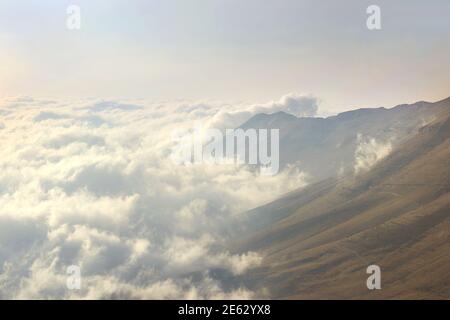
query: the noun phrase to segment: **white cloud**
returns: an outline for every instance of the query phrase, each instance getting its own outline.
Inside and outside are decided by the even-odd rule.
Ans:
[[[357,136],[357,147],[355,153],[355,162],[354,167],[355,173],[366,171],[370,168],[380,160],[386,157],[392,150],[392,145],[390,141],[382,142],[370,137],[363,137],[360,133]]]
[[[317,114],[319,101],[316,97],[309,95],[300,95],[292,93],[284,96],[278,101],[273,101],[265,104],[245,106],[241,107],[237,110],[228,110],[223,108],[213,116],[209,123],[209,127],[221,129],[226,128],[234,128],[242,124],[253,116],[260,113],[265,113],[269,114],[281,111],[289,113],[299,117],[312,117]]]
[[[305,173],[291,167],[275,176],[261,176],[245,166],[196,165],[180,167],[169,160],[172,129],[194,127],[196,123],[212,123],[222,116],[223,103],[148,103],[144,101],[109,102],[90,100],[62,102],[26,98],[6,100],[0,107],[2,118],[0,163],[0,298],[233,298],[250,298],[255,295],[237,281],[227,285],[226,291],[214,269],[233,275],[241,275],[261,263],[262,256],[252,252],[233,254],[226,249],[228,227],[245,211],[305,184]],[[247,116],[260,110],[285,110],[307,114],[314,112],[314,99],[291,96],[261,107],[248,107]],[[70,265],[80,265],[82,274],[82,291],[66,290],[66,268]],[[233,123],[241,116],[232,115]]]

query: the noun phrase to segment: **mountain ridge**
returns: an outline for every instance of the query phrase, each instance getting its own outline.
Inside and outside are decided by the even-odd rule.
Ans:
[[[420,128],[434,120],[437,114],[447,108],[450,103],[450,97],[434,103],[422,102],[406,105],[399,105],[389,109],[383,108],[367,108],[348,111],[326,118],[316,118],[312,117],[298,118],[293,115],[283,112],[277,112],[273,114],[257,114],[241,125],[240,129],[279,129],[280,135],[280,170],[290,166],[296,166],[309,177],[308,183],[317,182],[327,178],[349,173],[353,171],[357,163],[356,153],[361,145],[371,143],[380,148],[380,150],[362,150],[374,153],[368,156],[377,159],[384,156],[380,153],[383,147],[389,148],[394,147],[417,133]]]
[[[239,251],[254,250],[264,255],[262,266],[251,275],[250,283],[269,289],[273,298],[304,299],[314,298],[323,299],[399,299],[450,298],[450,254],[450,145],[450,99],[445,99],[435,119],[418,130],[417,134],[400,144],[393,152],[367,172],[338,179],[329,179],[305,189],[306,195],[298,190],[251,212],[252,219],[257,219],[260,212],[265,222],[260,229],[235,244],[234,248]],[[380,265],[382,272],[382,290],[369,291],[366,287],[366,268],[372,264]],[[271,214],[280,216],[270,218]]]

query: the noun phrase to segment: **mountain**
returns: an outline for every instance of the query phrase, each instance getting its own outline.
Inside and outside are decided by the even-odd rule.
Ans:
[[[383,156],[383,147],[392,148],[407,139],[416,134],[420,127],[434,120],[436,114],[444,110],[448,106],[450,98],[435,103],[419,102],[409,105],[400,105],[390,109],[381,108],[369,109],[362,109],[341,113],[336,116],[325,118],[298,118],[292,115],[282,112],[271,114],[257,114],[239,127],[243,129],[280,129],[280,169],[290,165],[296,165],[309,176],[309,182],[316,182],[329,177],[333,177],[352,172],[358,163],[355,154],[360,150],[364,152],[369,152],[373,154],[362,154],[363,161],[370,160],[369,166]],[[364,144],[368,147],[372,146],[371,150],[361,149]]]
[[[301,190],[293,192],[274,202],[253,210],[249,213],[247,223],[253,223],[246,237],[233,244],[236,251],[256,250],[264,256],[262,264],[247,280],[248,285],[256,289],[267,288],[272,298],[305,299],[315,298],[324,299],[450,299],[450,98],[435,104],[420,103],[406,107],[401,106],[388,110],[358,111],[338,115],[333,121],[340,122],[330,130],[343,136],[349,136],[339,119],[347,119],[345,123],[352,123],[354,132],[363,130],[360,118],[369,119],[371,114],[390,123],[386,128],[404,128],[400,123],[406,124],[404,120],[389,120],[382,114],[388,112],[394,119],[399,114],[406,115],[409,122],[419,123],[406,109],[413,108],[421,115],[430,115],[435,119],[419,129],[417,133],[399,143],[390,154],[367,171],[356,175],[350,174],[344,177],[327,179]],[[381,267],[382,290],[368,290],[366,286],[366,268],[373,264]],[[382,125],[378,121],[366,124],[372,129],[365,129],[366,133],[375,134],[374,130]],[[298,120],[284,115],[282,121],[292,121],[292,126],[296,128]],[[322,120],[307,119],[311,126],[322,126]],[[319,141],[328,141],[331,137],[328,131]],[[432,108],[436,113],[429,113],[423,110],[424,105]]]

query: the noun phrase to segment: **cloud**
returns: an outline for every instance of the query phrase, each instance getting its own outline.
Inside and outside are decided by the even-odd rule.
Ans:
[[[132,104],[120,103],[113,101],[101,101],[103,102],[98,102],[94,104],[87,107],[87,109],[93,112],[97,112],[112,111],[116,110],[125,111],[131,111],[140,109],[143,107],[136,105]]]
[[[60,114],[52,112],[42,112],[40,113],[34,117],[34,120],[37,121],[55,120],[62,119],[70,118],[66,115]]]
[[[378,141],[375,138],[365,137],[358,133],[357,138],[357,147],[355,153],[355,160],[354,169],[355,173],[366,171],[370,168],[380,160],[386,157],[392,150],[392,144],[388,141],[384,142]]]
[[[265,113],[269,114],[281,111],[292,114],[298,117],[312,117],[317,115],[319,101],[316,97],[309,95],[301,95],[292,93],[284,96],[278,101],[269,102],[264,104],[241,107],[237,110],[230,111],[225,109],[222,109],[212,117],[209,123],[209,127],[221,129],[238,127],[253,116],[260,113]]]
[[[292,114],[298,117],[312,117],[316,115],[318,110],[318,99],[309,95],[305,95],[289,94],[282,97],[279,102],[273,103],[271,108],[273,112],[278,111],[284,111]]]
[[[4,127],[0,131],[2,146],[0,152],[0,298],[192,298],[251,298],[263,294],[249,291],[238,278],[258,265],[263,257],[255,252],[231,253],[227,247],[231,228],[246,211],[307,183],[305,173],[290,167],[275,176],[263,176],[245,166],[195,164],[191,166],[176,165],[169,158],[172,130],[210,123],[226,108],[238,113],[238,108],[219,102],[210,103],[126,101],[110,102],[91,100],[51,101],[28,98],[9,100],[0,105]],[[264,111],[282,109],[311,114],[302,98],[291,97],[263,106]],[[82,289],[74,292],[66,288],[67,268],[71,265],[81,266]],[[260,110],[250,105],[247,116]]]

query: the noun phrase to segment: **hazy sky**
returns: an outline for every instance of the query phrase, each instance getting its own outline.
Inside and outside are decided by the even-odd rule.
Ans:
[[[124,97],[156,99],[215,99],[233,101],[263,102],[276,99],[289,92],[310,93],[320,98],[324,109],[337,110],[368,106],[387,106],[419,100],[437,100],[450,96],[450,0],[348,1],[278,0],[73,0],[0,0],[0,96],[23,95],[42,97]],[[371,31],[366,28],[366,7],[374,3],[381,7],[382,30]],[[67,30],[66,25],[66,9],[71,3],[81,7],[81,30]]]

